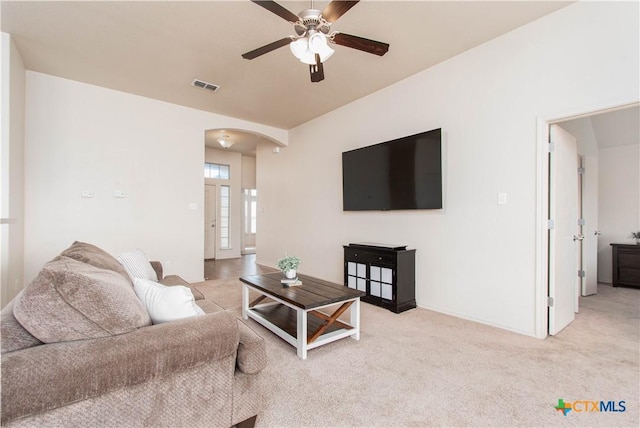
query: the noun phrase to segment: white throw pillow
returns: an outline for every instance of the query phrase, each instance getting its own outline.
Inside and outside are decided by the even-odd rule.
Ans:
[[[134,278],[134,290],[138,297],[143,303],[147,309],[153,324],[158,324],[195,316],[204,315],[204,312],[195,302],[194,296],[189,288],[184,286],[166,286],[149,280],[138,278]]]
[[[138,278],[145,279],[152,281],[158,281],[157,275],[145,253],[139,249],[133,251],[120,254],[117,258],[118,262],[122,265],[132,279]]]

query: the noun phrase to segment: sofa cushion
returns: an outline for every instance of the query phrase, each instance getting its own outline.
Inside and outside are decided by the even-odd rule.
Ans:
[[[158,324],[195,316],[204,315],[205,313],[195,302],[193,295],[188,287],[180,286],[167,287],[159,283],[139,278],[134,278],[134,290],[146,308],[151,318],[153,324]]]
[[[136,250],[120,254],[117,258],[118,262],[122,265],[132,280],[138,278],[154,281],[159,281],[156,272],[152,266],[149,259],[143,251],[137,248]]]
[[[110,270],[118,273],[128,280],[130,280],[129,276],[126,271],[118,261],[110,254],[96,246],[91,244],[78,241],[76,241],[68,248],[61,252],[60,256],[68,257],[81,262],[87,263],[98,268]]]
[[[214,313],[226,310],[220,306],[212,300],[210,299],[203,299],[201,300],[197,300],[196,303],[204,312],[208,314],[210,313]]]
[[[15,301],[14,314],[17,320],[34,336],[43,342],[48,343],[103,337],[126,333],[151,323],[150,317],[127,280],[121,274],[70,258],[60,256],[45,265],[33,282],[26,287],[22,295]]]
[[[10,352],[43,344],[42,342],[32,335],[18,322],[13,313],[14,303],[19,296],[23,293],[21,291],[17,297],[5,306],[0,313],[0,327],[1,331],[0,336],[1,353]]]

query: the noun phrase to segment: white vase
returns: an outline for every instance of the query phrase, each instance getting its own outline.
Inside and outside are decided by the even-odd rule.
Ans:
[[[286,277],[289,279],[293,279],[296,278],[297,274],[296,270],[294,269],[290,269],[284,272]]]

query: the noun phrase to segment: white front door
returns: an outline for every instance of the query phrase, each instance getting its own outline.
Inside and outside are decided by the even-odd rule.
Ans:
[[[577,294],[579,290],[579,279],[578,275],[580,255],[578,243],[581,238],[578,224],[579,214],[578,159],[576,138],[557,125],[550,125],[550,137],[554,147],[549,158],[549,214],[554,226],[549,229],[549,295],[550,299],[549,314],[549,334],[555,335],[574,320],[577,309]]]
[[[582,244],[582,264],[585,277],[582,278],[582,288],[581,293],[583,297],[597,293],[598,239],[599,234],[598,227],[598,164],[598,159],[596,156],[588,155],[582,157],[582,166],[584,170],[582,177],[582,215],[585,224],[582,229],[582,234],[585,236]]]
[[[204,238],[205,244],[204,259],[215,259],[216,231],[216,185],[205,185],[205,201],[204,224]]]

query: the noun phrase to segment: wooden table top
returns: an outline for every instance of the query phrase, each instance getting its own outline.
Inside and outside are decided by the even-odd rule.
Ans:
[[[283,286],[280,281],[285,277],[279,272],[267,274],[241,277],[241,281],[257,289],[280,299],[297,307],[308,310],[322,306],[364,296],[367,293],[338,284],[326,281],[305,275],[299,275],[298,278],[303,284],[299,286],[287,287]]]

